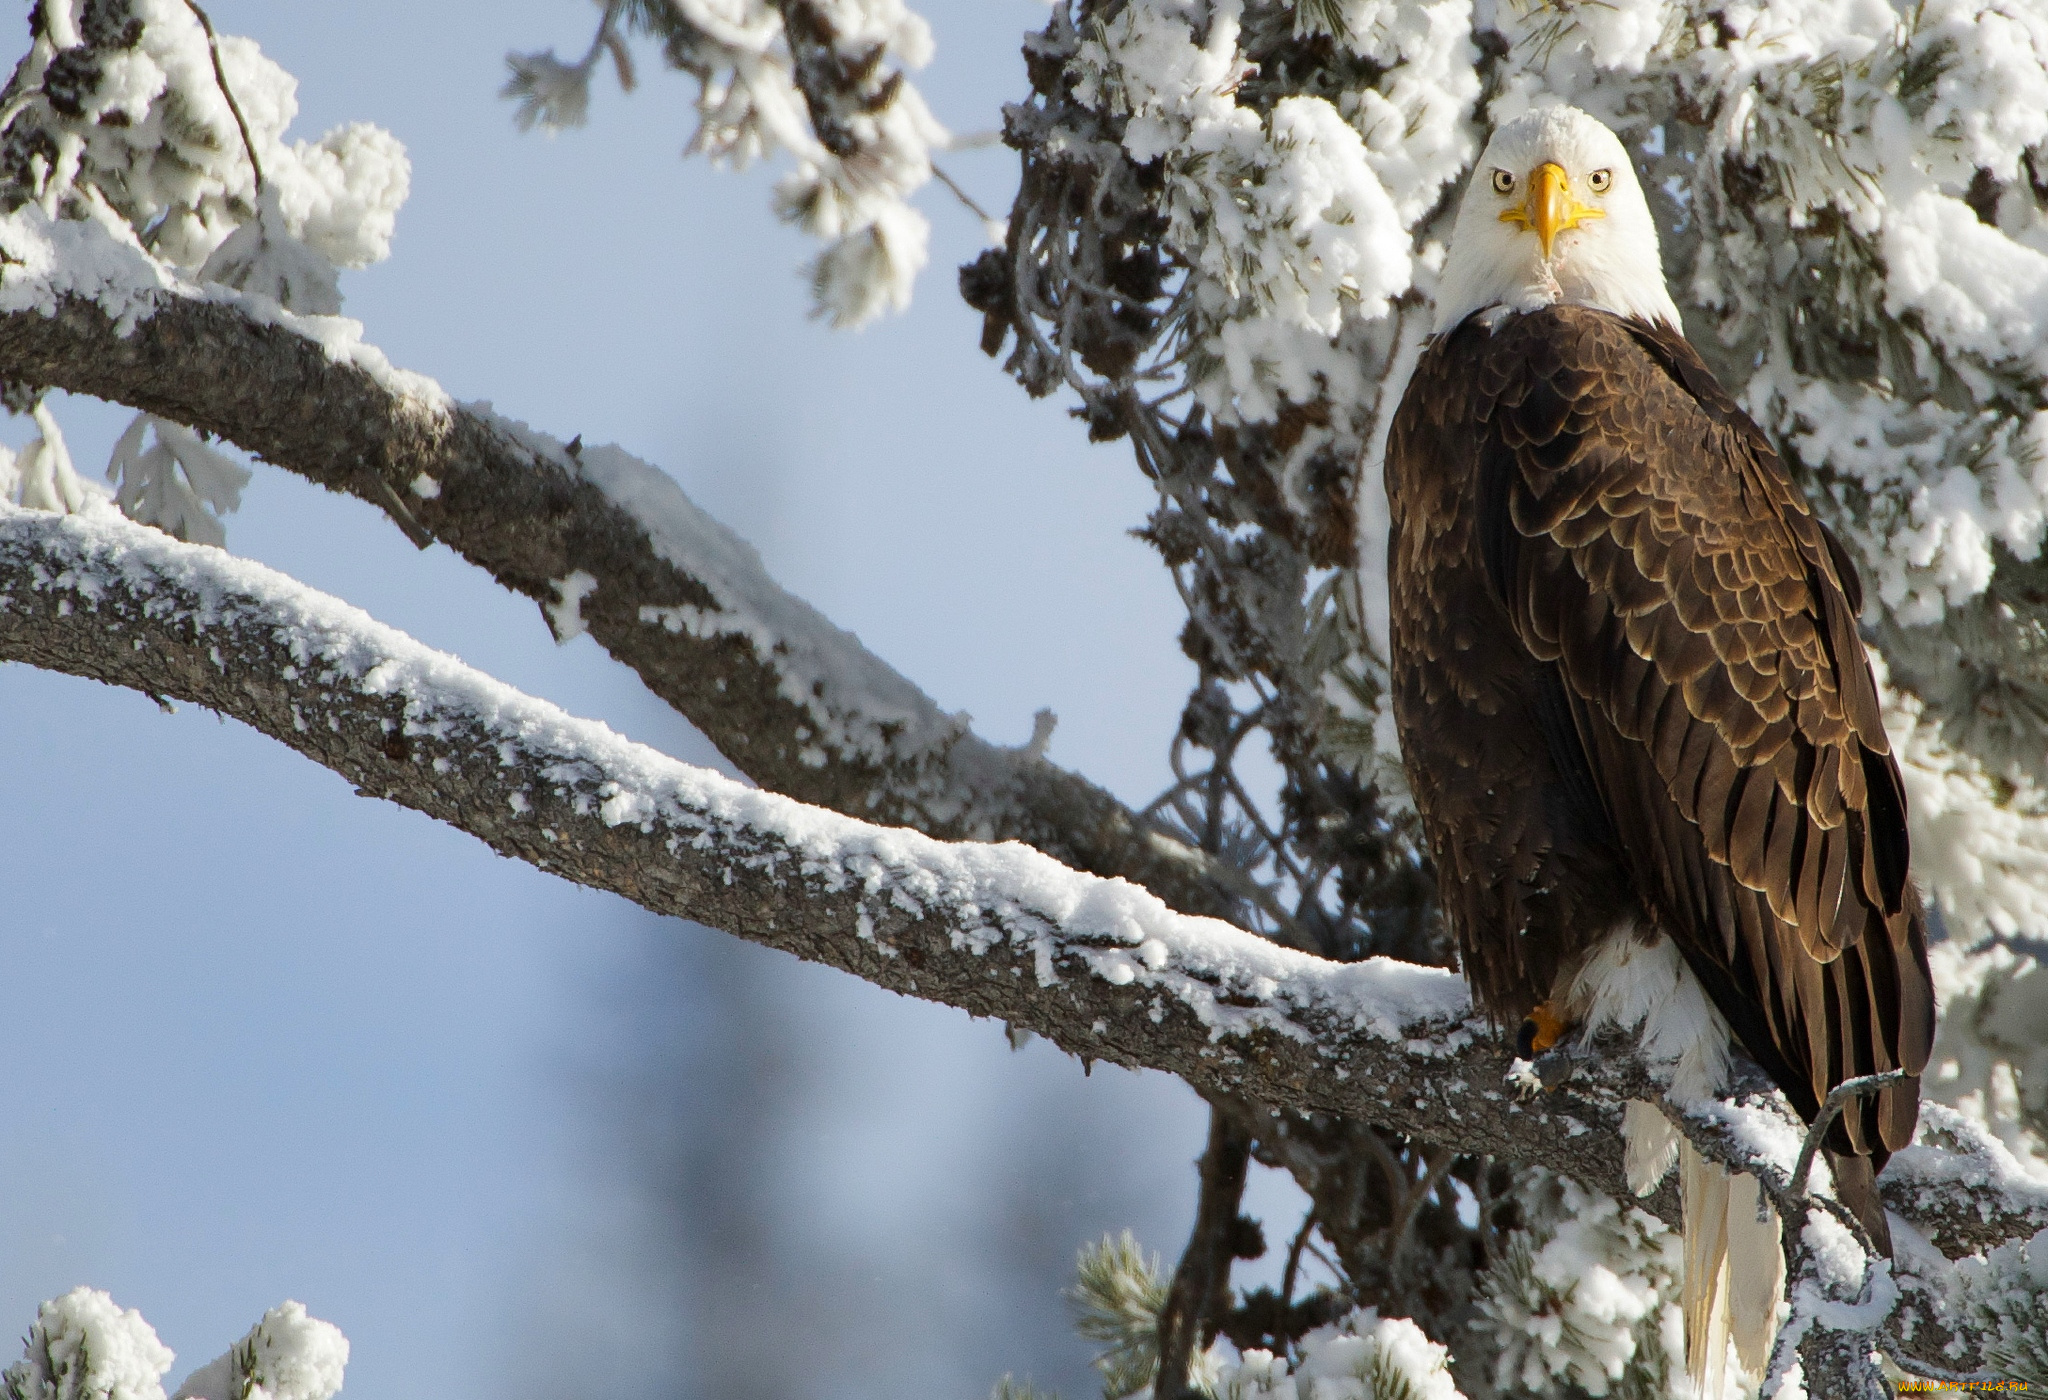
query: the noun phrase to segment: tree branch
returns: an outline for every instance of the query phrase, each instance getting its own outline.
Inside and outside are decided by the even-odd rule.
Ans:
[[[1133,879],[1181,910],[1215,913],[1227,908],[1203,854],[1152,829],[1104,791],[1029,751],[989,745],[848,635],[771,581],[753,550],[694,507],[668,476],[615,448],[570,447],[481,410],[456,405],[431,381],[395,370],[342,318],[302,317],[220,287],[195,287],[96,224],[48,219],[32,204],[0,222],[0,378],[108,398],[215,434],[329,489],[354,495],[387,513],[418,543],[440,539],[507,588],[536,600],[560,637],[585,629],[758,783],[813,804],[950,838],[1022,840],[1081,870]]]
[[[1273,1109],[1346,1115],[1460,1151],[1541,1163],[1626,1199],[1618,1146],[1622,1104],[1661,1094],[1632,1057],[1612,1054],[1565,1088],[1523,1104],[1506,1082],[1510,1053],[1475,1019],[1457,974],[1378,958],[1344,965],[1278,946],[1217,921],[1178,914],[1132,884],[1078,873],[1021,844],[949,843],[840,816],[694,768],[522,694],[270,569],[130,523],[107,506],[77,518],[0,506],[0,657],[210,707],[285,743],[358,787],[472,833],[501,853],[665,914],[691,918],[899,991],[1026,1027],[1078,1056],[1173,1072],[1201,1091]],[[1963,1117],[1929,1107],[1942,1146],[1901,1153],[1885,1178],[1888,1200],[1952,1253],[2048,1224],[2048,1198]],[[1798,1124],[1778,1096],[1753,1083],[1736,1119],[1686,1119],[1688,1133],[1726,1161],[1772,1131],[1798,1141]],[[1674,1219],[1673,1191],[1646,1204]]]
[[[696,919],[908,994],[945,1002],[1043,1034],[1076,1055],[1168,1070],[1201,1088],[1308,1111],[1356,1114],[1464,1147],[1520,1143],[1590,1181],[1618,1189],[1619,1166],[1605,1127],[1619,1120],[1619,1100],[1608,1087],[1561,1093],[1525,1109],[1501,1080],[1509,1061],[1477,1022],[1457,974],[1380,959],[1339,965],[1281,947],[1217,921],[1177,914],[1139,887],[1075,872],[1020,844],[947,843],[823,811],[686,765],[513,690],[271,570],[207,547],[186,545],[102,509],[87,519],[0,507],[0,657],[208,706],[281,741],[358,786],[469,832],[502,853],[663,913]]]
[[[1240,1241],[1240,1209],[1250,1163],[1253,1138],[1233,1111],[1219,1105],[1212,1106],[1207,1147],[1198,1164],[1200,1189],[1193,1233],[1178,1265],[1158,1321],[1159,1370],[1152,1391],[1159,1400],[1191,1400],[1199,1394],[1189,1383],[1191,1365],[1229,1311],[1229,1275]]]

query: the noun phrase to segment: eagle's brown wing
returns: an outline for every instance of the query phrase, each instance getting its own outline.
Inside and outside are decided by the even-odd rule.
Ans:
[[[1921,907],[1909,881],[1904,797],[1855,619],[1855,575],[1757,428],[1724,393],[1681,335],[1585,308],[1563,307],[1512,318],[1473,346],[1490,419],[1481,432],[1479,527],[1487,570],[1525,646],[1559,671],[1586,761],[1643,900],[1671,935],[1743,1042],[1809,1119],[1832,1086],[1854,1076],[1901,1067],[1917,1076],[1928,1058],[1934,1013]],[[1835,1147],[1881,1158],[1910,1139],[1917,1113],[1918,1079],[1896,1085],[1845,1114]]]

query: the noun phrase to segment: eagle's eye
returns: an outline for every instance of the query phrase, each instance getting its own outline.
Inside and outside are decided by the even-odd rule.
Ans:
[[[1492,186],[1498,193],[1507,194],[1513,191],[1515,184],[1515,177],[1508,171],[1497,169],[1492,174]]]
[[[1613,179],[1611,170],[1601,169],[1591,172],[1587,178],[1589,187],[1594,193],[1606,193],[1611,187]]]

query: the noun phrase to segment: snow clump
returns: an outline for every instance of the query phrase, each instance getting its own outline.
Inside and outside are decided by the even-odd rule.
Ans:
[[[1448,1371],[1446,1348],[1431,1341],[1411,1320],[1380,1317],[1374,1308],[1362,1308],[1303,1336],[1299,1343],[1300,1359],[1294,1364],[1265,1350],[1249,1350],[1239,1361],[1220,1364],[1212,1393],[1220,1400],[1464,1400]]]
[[[2004,1379],[2022,1382],[2033,1389],[2048,1386],[2048,1229],[2027,1240],[2009,1242],[1988,1252],[1983,1258],[1960,1261],[1951,1286],[1950,1305],[1968,1333],[1978,1339],[1987,1367]]]
[[[1942,1015],[1923,1083],[1923,1093],[1966,1114],[2010,1150],[2023,1169],[2048,1182],[2048,971],[2037,959],[1996,940],[1973,948],[1953,939],[1928,950]]]
[[[1298,404],[1365,393],[1354,358],[1333,343],[1349,318],[1380,319],[1417,278],[1411,231],[1475,149],[1466,111],[1478,90],[1465,0],[1416,5],[1350,3],[1337,10],[1303,4],[1298,23],[1336,30],[1353,53],[1387,69],[1377,86],[1336,98],[1300,95],[1281,97],[1264,115],[1240,93],[1258,75],[1238,44],[1245,7],[1236,0],[1134,0],[1082,42],[1070,66],[1080,102],[1124,120],[1123,148],[1139,163],[1163,162],[1166,241],[1191,267],[1200,352],[1190,377],[1209,410],[1228,420],[1269,421],[1286,401]]]
[[[302,1303],[288,1301],[268,1311],[252,1330],[230,1350],[193,1373],[180,1386],[172,1400],[327,1400],[342,1388],[350,1348],[347,1339],[334,1324],[309,1316]]]
[[[402,144],[381,128],[361,123],[337,127],[315,141],[284,142],[284,133],[297,115],[297,80],[246,38],[224,34],[214,43],[184,0],[43,0],[32,48],[15,73],[16,106],[7,123],[8,176],[51,212],[84,217],[95,203],[121,217],[159,260],[195,271],[257,211],[259,186],[270,192],[282,230],[337,267],[363,267],[388,256],[397,211],[409,191],[410,167]]]
[[[108,1293],[81,1286],[58,1298],[43,1303],[25,1341],[25,1355],[0,1376],[8,1400],[165,1400],[161,1378],[176,1359],[137,1310],[121,1310]]]

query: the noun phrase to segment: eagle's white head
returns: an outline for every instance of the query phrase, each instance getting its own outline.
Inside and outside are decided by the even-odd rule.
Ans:
[[[1473,312],[1495,305],[1520,312],[1559,303],[1588,305],[1681,328],[1682,322],[1663,280],[1657,232],[1626,148],[1604,124],[1576,108],[1556,106],[1529,113],[1497,129],[1477,164],[1463,198],[1436,297],[1436,332],[1448,331]]]

